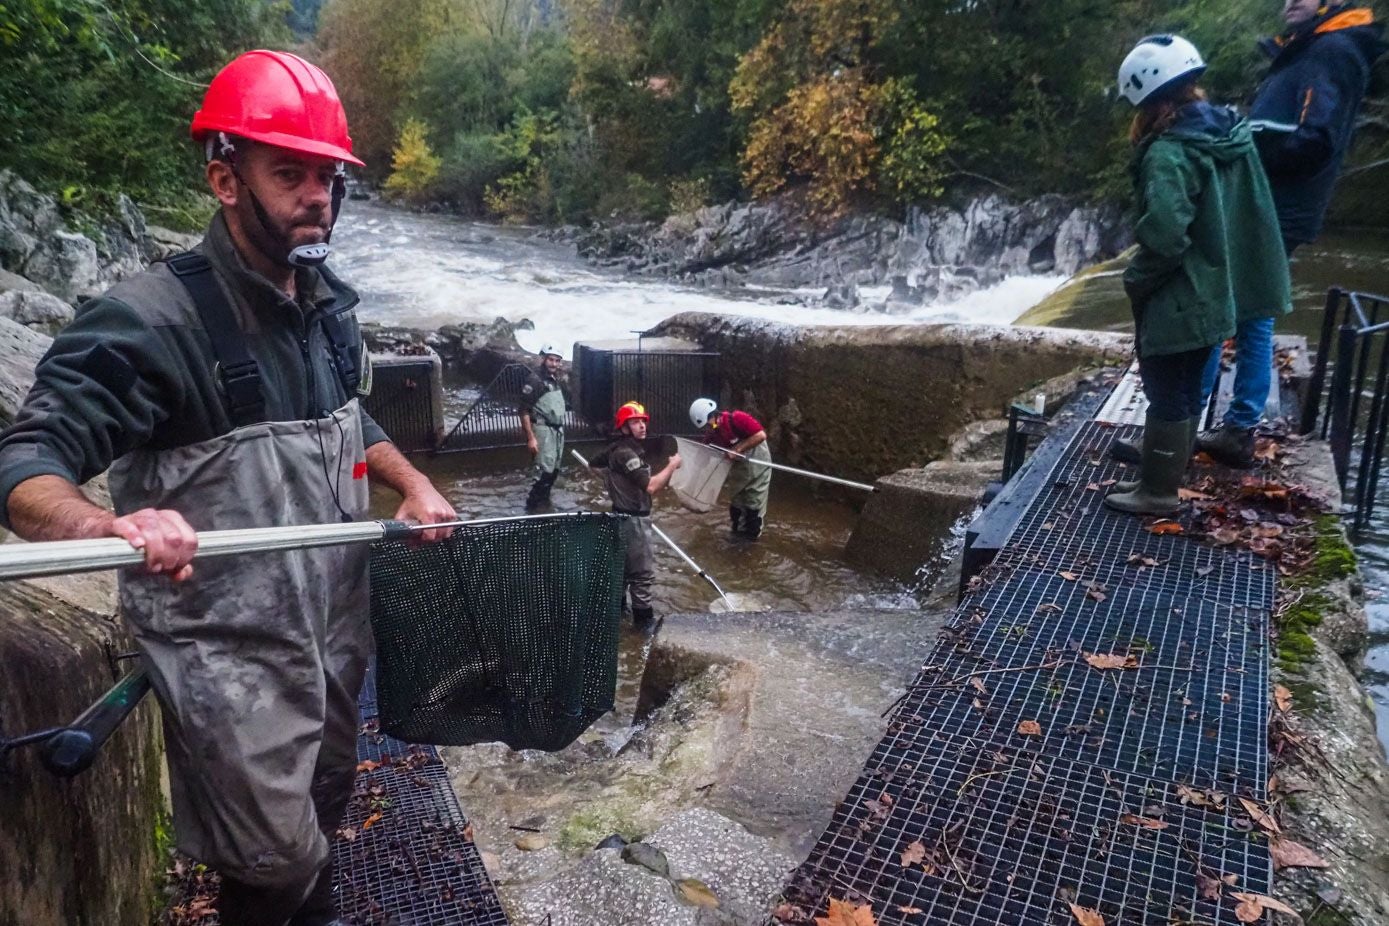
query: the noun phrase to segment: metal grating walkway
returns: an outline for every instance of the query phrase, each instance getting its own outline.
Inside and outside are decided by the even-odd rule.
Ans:
[[[380,733],[377,727],[374,673],[369,673],[359,700],[363,722],[358,741],[359,770],[344,824],[334,845],[338,902],[341,918],[354,926],[505,926],[508,922],[447,776],[447,771],[435,747],[406,744]]]
[[[1106,456],[1110,441],[1136,432],[1135,426],[1091,421],[1078,430],[999,555],[965,596],[922,670],[893,710],[886,734],[809,858],[791,877],[785,896],[806,918],[824,914],[828,897],[871,905],[878,924],[1074,924],[1069,902],[1100,910],[1107,924],[1237,923],[1230,891],[1268,892],[1272,871],[1265,838],[1231,823],[1230,809],[1242,817],[1237,798],[1264,799],[1267,779],[1268,635],[1276,581],[1272,568],[1252,555],[1198,545],[1185,537],[1150,533],[1142,519],[1106,510],[1100,501],[1114,480],[1132,477]]]

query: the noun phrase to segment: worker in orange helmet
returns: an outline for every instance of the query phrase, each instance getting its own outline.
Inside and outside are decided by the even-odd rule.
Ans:
[[[652,586],[654,581],[654,558],[651,523],[652,497],[667,486],[673,474],[682,464],[679,454],[673,454],[661,470],[653,474],[644,445],[650,418],[642,404],[632,400],[621,406],[615,414],[613,439],[608,449],[590,464],[595,468],[606,468],[605,481],[614,512],[628,515],[624,528],[626,543],[624,590],[630,596],[633,619],[637,627],[645,629],[653,626]]]
[[[158,264],[85,304],[39,366],[33,389],[12,426],[0,434],[0,522],[29,541],[119,536],[144,552],[145,568],[120,575],[121,602],[163,712],[177,846],[222,874],[219,913],[224,926],[323,926],[336,923],[330,841],[350,798],[356,763],[357,699],[371,645],[366,547],[331,547],[192,563],[199,531],[349,521],[367,516],[368,479],[382,482],[403,496],[396,517],[425,524],[453,521],[455,510],[400,454],[358,402],[370,391],[370,368],[353,310],[359,297],[324,266],[344,189],[345,164],[356,165],[343,108],[328,75],[299,56],[256,50],[237,57],[213,79],[191,129],[207,156],[206,179],[220,206],[198,248]],[[76,486],[109,468],[114,513],[90,502]],[[425,540],[441,540],[447,530],[422,531]]]

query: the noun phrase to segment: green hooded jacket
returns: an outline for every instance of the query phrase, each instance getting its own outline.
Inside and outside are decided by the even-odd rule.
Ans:
[[[1291,310],[1291,283],[1286,255],[1269,186],[1247,123],[1231,110],[1200,101],[1183,107],[1174,125],[1136,151],[1133,169],[1140,217],[1134,229],[1139,248],[1123,279],[1135,313],[1140,357],[1172,354],[1210,347],[1233,335],[1238,321],[1281,315]]]

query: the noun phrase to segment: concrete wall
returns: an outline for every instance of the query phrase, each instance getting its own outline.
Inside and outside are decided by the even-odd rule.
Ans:
[[[157,905],[156,885],[163,863],[156,850],[156,829],[163,813],[162,750],[155,706],[148,698],[104,748],[93,766],[73,780],[58,780],[41,767],[33,746],[16,750],[0,768],[0,926],[149,926]],[[131,650],[130,640],[117,618],[114,574],[105,573],[0,584],[0,730],[8,737],[69,723],[114,684],[104,648],[108,642],[117,653]],[[0,318],[0,425],[12,418],[16,406],[32,384],[33,364],[47,346],[48,338]],[[93,499],[108,505],[103,478],[87,486]]]
[[[866,482],[898,470],[917,467],[944,455],[954,432],[977,419],[998,417],[1013,399],[1078,368],[1127,362],[1132,339],[1116,334],[1026,328],[956,325],[921,326],[799,327],[746,318],[687,313],[668,318],[653,333],[683,337],[722,353],[723,405],[740,407],[758,416],[768,428],[774,453],[780,461]]]

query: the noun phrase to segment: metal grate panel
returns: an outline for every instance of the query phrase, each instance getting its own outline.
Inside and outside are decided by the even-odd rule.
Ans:
[[[342,917],[356,926],[504,926],[508,922],[447,776],[447,770],[435,747],[407,744],[379,732],[375,718],[374,666],[358,699],[364,720],[358,739],[359,770],[347,814],[334,846],[338,903]]]
[[[1222,889],[1267,893],[1272,872],[1264,837],[1235,829],[1225,813],[1184,804],[1173,785],[1146,777],[1106,771],[1055,757],[1037,757],[943,733],[923,742],[897,733],[879,744],[813,853],[788,885],[787,900],[807,911],[824,912],[828,896],[870,902],[879,926],[928,923],[1074,926],[1068,902],[1099,910],[1110,926],[1168,926],[1172,923],[1236,924],[1233,900],[1203,898],[1196,873],[1222,884]],[[920,841],[923,860],[903,866],[903,853]],[[1224,876],[1233,876],[1233,887],[1224,887]]]
[[[828,897],[871,905],[879,924],[1073,924],[1070,902],[1098,910],[1111,926],[1236,923],[1231,890],[1267,893],[1272,874],[1265,837],[1234,828],[1225,811],[1236,796],[1263,798],[1267,790],[1268,626],[1277,582],[1274,569],[1247,553],[1203,546],[1186,537],[1150,533],[1144,519],[1106,510],[1101,501],[1114,480],[1132,477],[1107,457],[1109,442],[1137,428],[1090,421],[1069,439],[995,560],[971,585],[929,659],[894,710],[884,737],[806,863],[792,877],[784,893],[802,914],[822,915]],[[1092,664],[1086,657],[1118,658],[1114,669]]]
[[[925,737],[935,730],[947,730],[984,741],[1184,783],[1263,797],[1266,777],[1267,616],[1193,595],[1177,596],[1138,587],[1116,588],[1098,602],[1081,582],[1033,572],[1017,572],[1009,581],[970,598],[957,614],[892,721]],[[1132,657],[1137,668],[1098,669],[1085,660],[1088,654]],[[1037,737],[1018,734],[1018,724],[1036,720],[1042,731]]]
[[[363,403],[367,411],[402,452],[432,450],[444,433],[440,400],[436,393],[441,388],[438,358],[431,355],[418,358],[374,358],[371,391]]]
[[[521,391],[532,371],[530,367],[520,364],[508,364],[487,386],[482,394],[449,430],[438,447],[439,453],[504,447],[525,446],[520,415]],[[563,423],[567,439],[574,440],[592,436],[593,430],[571,409],[567,409]]]

